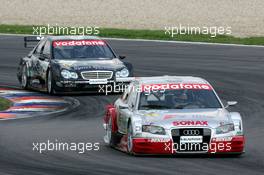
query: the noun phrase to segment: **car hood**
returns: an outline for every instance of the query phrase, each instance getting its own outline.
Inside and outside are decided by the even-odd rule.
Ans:
[[[174,127],[208,127],[215,128],[219,126],[224,124],[229,123],[232,121],[228,111],[224,109],[205,109],[193,110],[187,109],[189,110],[146,110],[138,111],[137,113],[140,117],[142,121],[142,125],[143,124],[149,125],[148,124],[154,125],[161,126],[167,129]]]
[[[59,65],[61,68],[73,70],[77,71],[96,70],[112,70],[112,71],[121,69],[126,66],[118,59],[104,60],[106,59],[98,60],[98,59],[96,60],[58,60],[54,60],[54,63]]]

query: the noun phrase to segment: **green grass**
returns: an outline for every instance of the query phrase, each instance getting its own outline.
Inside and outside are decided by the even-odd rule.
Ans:
[[[10,101],[0,97],[0,111],[2,111],[8,109],[12,104]]]
[[[182,41],[200,42],[221,43],[233,44],[256,45],[264,45],[264,37],[254,37],[242,38],[224,35],[217,35],[217,36],[213,38],[209,35],[196,34],[188,35],[175,35],[173,38],[168,35],[165,35],[165,31],[163,30],[144,30],[124,29],[102,28],[100,28],[100,34],[97,36],[106,37],[118,38],[139,39],[159,40]],[[0,27],[0,33],[23,34],[33,34],[33,26],[25,25],[7,25],[1,24]]]

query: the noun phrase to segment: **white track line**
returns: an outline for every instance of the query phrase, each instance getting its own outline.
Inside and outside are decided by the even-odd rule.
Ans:
[[[233,44],[217,43],[200,42],[178,41],[173,41],[159,40],[155,40],[139,39],[131,39],[115,38],[105,38],[103,37],[102,39],[114,40],[127,41],[137,41],[150,42],[167,43],[185,44],[200,45],[209,45],[226,46],[243,47],[258,47],[263,48],[264,46],[264,45],[249,45],[237,44]]]
[[[264,45],[252,45],[234,44],[216,43],[202,42],[198,42],[180,41],[172,41],[160,40],[156,40],[138,39],[134,39],[116,38],[112,38],[100,37],[103,39],[109,40],[126,41],[139,42],[137,41],[144,42],[149,42],[166,43],[184,44],[199,45],[203,45],[220,46],[224,46],[241,47],[248,47],[263,48],[264,46]],[[0,33],[0,36],[32,36],[36,36],[36,35],[18,34],[10,34]]]

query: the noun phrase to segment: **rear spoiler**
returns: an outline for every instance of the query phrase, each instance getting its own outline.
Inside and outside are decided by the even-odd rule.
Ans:
[[[27,48],[32,48],[36,46],[36,42],[37,43],[45,37],[35,36],[27,36],[29,37],[24,37],[24,47]]]

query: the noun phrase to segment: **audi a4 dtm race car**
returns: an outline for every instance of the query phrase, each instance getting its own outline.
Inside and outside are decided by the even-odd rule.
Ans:
[[[23,88],[27,89],[29,88],[48,92],[49,93],[70,92],[75,91],[80,92],[85,91],[87,92],[94,89],[100,89],[97,87],[101,86],[121,84],[130,82],[130,79],[133,75],[133,68],[131,64],[120,60],[125,58],[125,56],[117,56],[106,41],[99,39],[101,38],[90,36],[47,36],[40,40],[31,52],[25,57],[20,59],[17,76]],[[25,37],[25,46],[27,47],[31,42],[37,41],[35,37]]]
[[[227,108],[238,103],[234,101],[229,101],[225,107],[212,87],[206,80],[198,77],[176,76],[163,76],[161,77],[155,77],[137,78],[131,82],[128,88],[120,98],[115,101],[114,105],[108,105],[103,124],[106,132],[104,140],[108,145],[117,149],[133,154],[170,154],[193,153],[209,154],[218,153],[232,153],[238,155],[244,152],[244,136],[241,115],[237,112],[229,112]]]

